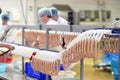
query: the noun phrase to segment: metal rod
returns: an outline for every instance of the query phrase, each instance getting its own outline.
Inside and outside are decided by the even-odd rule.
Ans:
[[[71,24],[70,26],[70,32],[74,31],[73,30],[73,28]]]
[[[49,29],[47,27],[46,32],[46,49],[49,49],[49,41],[48,43],[49,37]]]
[[[32,30],[30,29],[38,30],[41,28],[39,26],[27,25],[10,25],[6,28],[11,29],[11,28],[16,29],[22,29],[24,27],[25,29],[29,29]]]
[[[24,57],[22,55],[22,73],[24,76]],[[24,26],[22,29],[22,45],[24,45]]]
[[[42,25],[39,25],[39,30],[42,30]]]
[[[119,51],[118,55],[119,55],[118,67],[118,80],[120,80],[120,35],[119,37]]]
[[[47,28],[46,31],[46,48],[48,51],[49,47],[49,30],[51,29]],[[50,79],[49,78],[49,77],[46,73],[46,80]]]
[[[84,59],[81,59],[80,62],[80,80],[84,80]]]

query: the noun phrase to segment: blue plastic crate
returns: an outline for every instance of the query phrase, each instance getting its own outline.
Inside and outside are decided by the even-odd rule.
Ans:
[[[36,71],[32,69],[31,62],[26,62],[25,65],[25,73],[26,75],[31,77],[36,78],[39,80],[45,80],[46,78],[46,74],[44,74],[40,72]],[[60,66],[60,70],[64,70],[62,63]],[[48,79],[51,80],[51,77],[50,74]]]
[[[41,73],[41,77],[36,79],[40,80],[46,80],[46,74]],[[52,80],[50,75],[48,75],[48,80]]]
[[[118,74],[114,74],[114,80],[118,80]]]
[[[120,28],[113,28],[112,31],[112,33],[116,34],[120,34]]]
[[[105,52],[101,57],[101,59],[104,63],[109,64],[111,62],[112,54],[111,52]]]
[[[112,54],[111,63],[111,69],[113,73],[114,79],[114,80],[118,80],[118,61],[119,57],[117,53],[113,53],[115,54]]]
[[[118,80],[118,78],[114,78],[114,80]]]
[[[41,73],[32,69],[31,62],[26,62],[25,65],[25,74],[28,76],[35,78],[40,78],[41,76],[40,77]]]
[[[113,53],[115,54],[112,54],[111,63],[112,73],[113,71],[116,75],[118,72],[118,58],[119,58],[117,53]]]

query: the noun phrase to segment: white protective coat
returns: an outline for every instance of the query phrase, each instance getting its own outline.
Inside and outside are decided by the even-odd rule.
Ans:
[[[59,23],[51,19],[49,19],[49,21],[44,25],[59,25]]]
[[[59,16],[57,22],[61,25],[68,25],[67,19],[66,21],[64,18],[63,18]]]

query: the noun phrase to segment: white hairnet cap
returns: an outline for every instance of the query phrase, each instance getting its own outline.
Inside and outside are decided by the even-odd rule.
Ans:
[[[61,15],[60,14],[60,13],[57,8],[53,7],[50,7],[49,10],[51,11],[52,15],[52,17],[57,16]]]
[[[8,22],[9,18],[9,14],[7,13],[2,13],[0,16],[1,20],[7,20]]]
[[[41,8],[38,12],[38,14],[40,17],[44,15],[48,15],[50,18],[52,15],[51,11],[47,8]]]

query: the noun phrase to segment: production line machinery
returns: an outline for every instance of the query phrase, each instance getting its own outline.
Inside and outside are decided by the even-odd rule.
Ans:
[[[84,32],[80,34],[69,43],[67,45],[66,49],[60,52],[57,52],[57,55],[56,54],[56,52],[46,51],[48,50],[42,50],[38,49],[25,46],[21,45],[13,44],[12,45],[16,47],[16,50],[15,50],[11,52],[22,56],[29,57],[29,58],[32,57],[31,61],[33,62],[33,69],[38,70],[36,71],[41,71],[44,73],[46,73],[52,75],[56,74],[60,71],[57,69],[59,68],[55,68],[55,64],[57,64],[57,67],[59,66],[61,60],[65,68],[66,68],[72,63],[80,60],[86,57],[97,58],[97,54],[98,44],[100,47],[99,42],[102,38],[104,34],[111,33],[111,30],[105,30],[101,29],[103,30],[89,30]],[[48,65],[52,67],[53,68],[55,69],[53,69],[49,68],[51,72],[50,72],[42,71],[42,68],[43,70],[42,66],[41,69],[36,68],[35,65],[40,65],[35,63],[41,63],[41,61],[45,63],[44,65],[44,69],[46,68],[45,66],[49,66]],[[54,56],[50,56],[50,54],[48,53],[55,54],[55,56],[55,57],[56,58],[50,59]],[[21,49],[24,50],[24,49],[29,52],[18,52],[22,50]],[[79,47],[81,47],[81,50],[79,50]],[[91,52],[90,54],[87,52],[88,51]],[[42,53],[46,53],[47,54],[42,54]],[[49,56],[49,58],[45,58],[47,57]],[[26,55],[22,54],[25,53]],[[12,44],[10,43],[9,43],[7,44]],[[60,57],[56,57],[56,56],[58,56]],[[87,50],[86,52],[86,48]],[[36,53],[33,53],[34,52]],[[42,56],[44,57],[41,57]],[[49,62],[50,61],[52,62]]]

